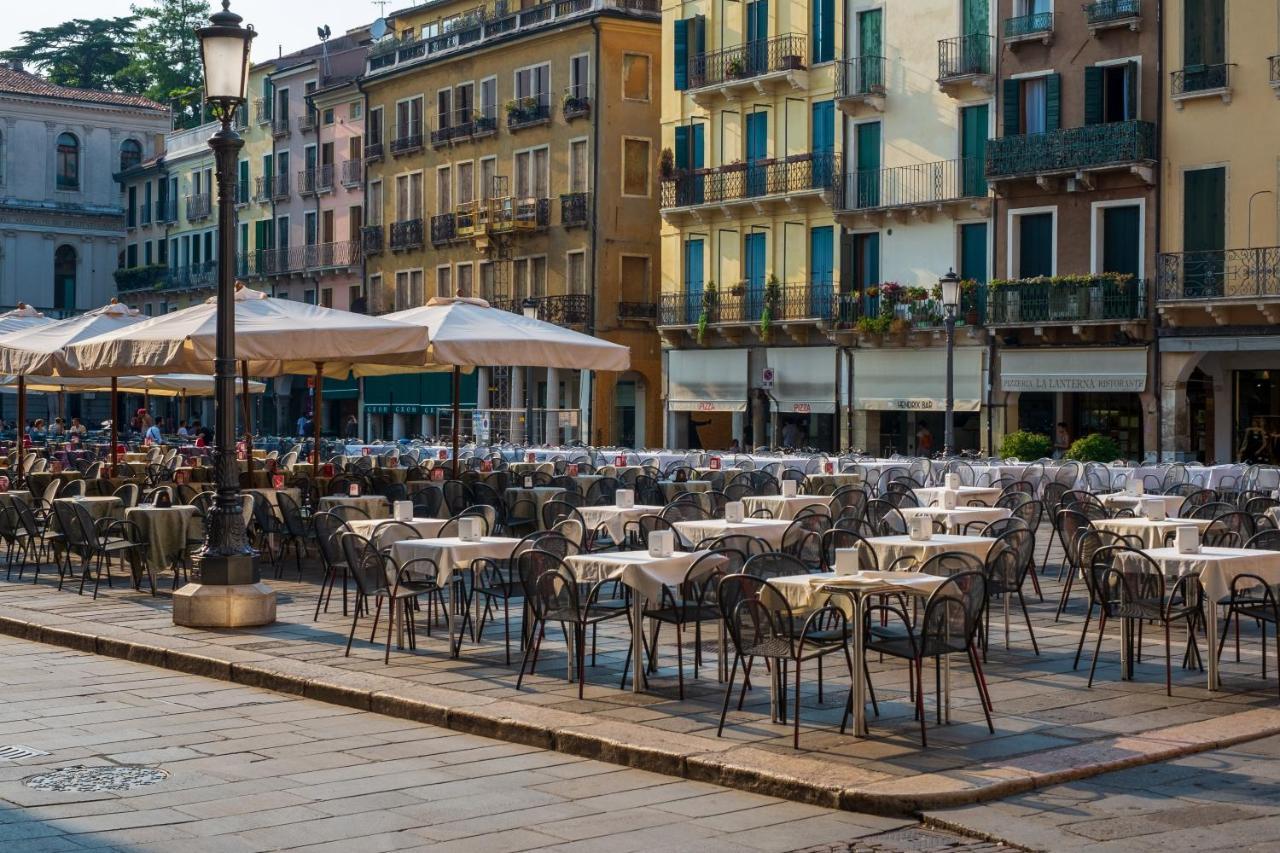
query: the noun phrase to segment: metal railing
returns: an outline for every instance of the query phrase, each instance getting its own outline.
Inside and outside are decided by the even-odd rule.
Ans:
[[[621,321],[642,321],[652,323],[657,320],[657,304],[653,302],[633,302],[625,301],[618,303],[617,317]]]
[[[838,99],[851,99],[872,95],[881,96],[885,94],[885,60],[883,56],[867,55],[839,60],[837,95]]]
[[[121,268],[114,271],[113,275],[118,292],[132,292],[144,290],[163,289],[169,274],[169,268],[165,265],[153,265],[128,268]]]
[[[696,326],[705,311],[709,325],[752,325],[761,323],[765,308],[769,308],[770,322],[831,322],[837,318],[837,295],[831,280],[782,284],[777,287],[777,299],[769,301],[766,285],[741,282],[736,286],[719,290],[713,303],[707,305],[702,292],[664,293],[659,296],[657,322],[659,326]]]
[[[1158,301],[1196,300],[1228,298],[1280,297],[1280,247],[1215,250],[1160,254],[1157,259]]]
[[[456,239],[455,218],[453,212],[432,216],[430,222],[430,239],[433,246],[437,246]]]
[[[255,179],[255,189],[253,197],[253,201],[260,203],[266,203],[271,201],[271,195],[272,185],[270,176],[260,176]]]
[[[157,221],[163,223],[172,223],[177,221],[178,217],[178,200],[175,198],[168,198],[161,202],[157,202]]]
[[[298,122],[299,130],[304,133],[313,131],[318,123],[318,116],[315,111],[309,110],[299,117]]]
[[[271,122],[273,113],[273,105],[271,99],[259,98],[254,100],[254,112],[257,123],[262,124],[268,124]]]
[[[1280,54],[1273,55],[1268,58],[1270,73],[1270,82],[1272,86],[1280,86]]]
[[[352,187],[357,186],[362,183],[363,177],[363,163],[358,159],[348,159],[342,162],[341,173],[341,182],[346,187]]]
[[[288,115],[280,116],[273,115],[271,119],[272,134],[277,137],[289,135],[290,131],[290,119]]]
[[[1134,18],[1140,15],[1141,0],[1096,0],[1096,2],[1088,3],[1084,7],[1088,24],[1095,25]]]
[[[423,222],[421,218],[392,222],[390,230],[390,247],[392,251],[399,251],[420,248],[423,244]]]
[[[803,35],[789,33],[760,39],[706,53],[696,55],[689,60],[688,84],[690,89],[721,85],[727,82],[745,80],[777,72],[805,69],[806,40]]]
[[[560,195],[561,225],[567,227],[585,227],[588,223],[590,215],[591,197],[589,193],[582,192],[564,194]]]
[[[1233,64],[1222,64],[1206,65],[1202,64],[1190,66],[1171,72],[1171,95],[1174,97],[1194,95],[1198,93],[1211,93],[1230,88],[1230,70]]]
[[[562,101],[562,110],[566,121],[589,115],[591,108],[591,99],[586,85],[580,84],[566,87]]]
[[[518,98],[508,102],[506,106],[507,126],[509,130],[516,130],[550,121],[549,93],[542,92],[535,95]]]
[[[290,185],[288,173],[270,176],[270,187],[271,195],[274,200],[285,200],[289,197],[290,191]]]
[[[844,293],[839,296],[836,322],[843,326],[852,326],[860,319],[887,316],[894,320],[902,320],[910,329],[935,329],[944,326],[946,309],[941,300],[927,295],[923,298],[907,298],[901,291],[896,300],[886,304],[886,298],[878,290],[873,294]],[[956,321],[959,326],[980,326],[986,322],[988,294],[985,284],[962,290],[959,304],[956,309]]]
[[[988,34],[972,34],[939,40],[938,51],[939,81],[944,82],[960,78],[992,74],[993,38]]]
[[[1123,280],[1112,276],[1100,276],[1078,280],[1028,279],[1007,283],[991,288],[989,296],[989,321],[991,325],[1036,325],[1052,323],[1129,322],[1146,318],[1146,284],[1140,279]]]
[[[397,126],[397,132],[391,143],[391,152],[393,156],[399,156],[421,150],[423,146],[423,138],[421,125],[413,126]]]
[[[592,297],[586,294],[566,294],[560,295],[534,296],[529,299],[536,303],[538,308],[537,319],[565,327],[583,327],[591,325],[592,313]],[[498,298],[490,302],[494,307],[514,313],[522,313],[524,300]]]
[[[366,225],[361,228],[361,242],[364,255],[374,255],[382,252],[384,245],[384,227],[380,225]]]
[[[238,260],[238,267],[241,275],[267,277],[348,268],[359,264],[364,252],[362,241],[351,240],[280,248],[263,249],[241,254]]]
[[[214,260],[201,263],[171,268],[163,286],[162,290],[177,290],[211,288],[217,285],[217,264]]]
[[[1054,25],[1054,12],[1039,12],[1031,14],[1007,18],[1004,23],[1004,35],[1006,39],[1015,39],[1036,37],[1052,32]]]
[[[364,160],[366,163],[378,161],[382,159],[384,155],[384,146],[382,142],[379,141],[375,142],[366,142],[364,149]]]
[[[1084,126],[1041,133],[1001,137],[987,140],[985,172],[989,179],[1084,169],[1154,160],[1156,153],[1156,136],[1154,124],[1144,121],[1127,121]]]
[[[314,194],[333,190],[333,174],[334,170],[332,164],[325,164],[309,169],[303,169],[298,172],[299,184],[299,192],[304,195]]]
[[[730,164],[680,175],[664,181],[661,188],[661,207],[668,208],[751,200],[765,196],[829,190],[839,183],[842,159],[835,153],[808,153],[783,159]]]
[[[967,198],[986,196],[988,191],[982,158],[971,157],[952,160],[850,172],[843,176],[835,207],[842,210],[867,210],[927,205]]]
[[[192,220],[210,217],[212,205],[212,196],[208,193],[199,194],[189,195],[186,197],[185,214],[187,220]]]

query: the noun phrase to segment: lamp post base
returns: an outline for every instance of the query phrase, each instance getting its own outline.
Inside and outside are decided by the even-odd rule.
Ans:
[[[276,621],[277,605],[275,591],[262,582],[233,585],[189,583],[173,594],[173,621],[175,625],[198,628],[239,628],[265,626]]]

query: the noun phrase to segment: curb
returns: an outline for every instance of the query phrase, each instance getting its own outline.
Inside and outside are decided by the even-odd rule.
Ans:
[[[388,676],[348,671],[337,672],[326,666],[180,640],[188,648],[168,648],[139,638],[139,632],[99,625],[101,634],[69,628],[65,618],[49,617],[64,624],[40,624],[38,612],[20,611],[26,619],[0,613],[0,634],[306,698],[490,738],[820,806],[890,817],[918,818],[922,812],[976,804],[1141,765],[1156,763],[1280,734],[1280,709],[1250,709],[1227,717],[1091,742],[1014,758],[1004,765],[984,765],[947,772],[895,777],[803,755],[787,755],[739,743],[646,728],[623,722],[419,684],[404,684]]]

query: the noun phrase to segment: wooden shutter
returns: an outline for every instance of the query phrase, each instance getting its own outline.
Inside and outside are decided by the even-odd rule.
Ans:
[[[1015,136],[1021,133],[1020,113],[1021,99],[1021,81],[1016,79],[1006,79],[1003,83],[1003,96],[1002,100],[1003,120],[1003,136]]]
[[[1084,119],[1086,126],[1103,123],[1103,90],[1104,68],[1096,66],[1084,68],[1084,86],[1085,90],[1084,113]]]
[[[1047,132],[1058,130],[1061,126],[1061,74],[1055,74],[1046,75],[1046,115],[1045,128]]]
[[[689,148],[690,128],[688,125],[678,125],[675,129],[675,151],[674,164],[677,170],[687,170],[690,166]]]
[[[1138,108],[1139,100],[1140,74],[1140,64],[1135,61],[1128,61],[1127,66],[1126,80],[1127,100],[1126,120],[1138,120],[1140,117]]]
[[[674,89],[679,90],[684,90],[688,88],[688,61],[689,57],[688,44],[688,29],[689,21],[684,19],[674,21]]]

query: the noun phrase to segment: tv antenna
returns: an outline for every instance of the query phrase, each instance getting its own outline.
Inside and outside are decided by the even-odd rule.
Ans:
[[[372,5],[378,5],[380,10],[379,15],[380,18],[385,18],[385,7],[391,4],[391,0],[371,0]]]

